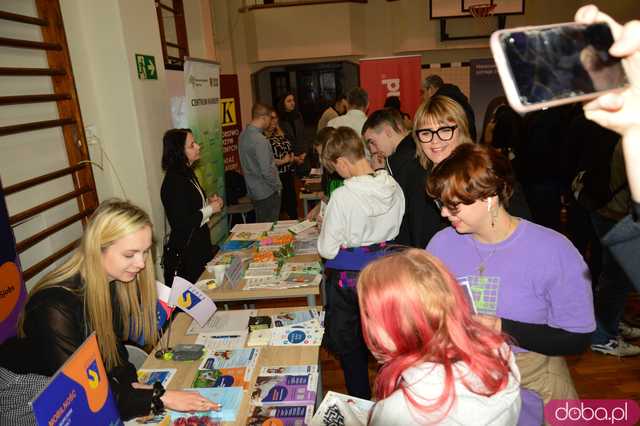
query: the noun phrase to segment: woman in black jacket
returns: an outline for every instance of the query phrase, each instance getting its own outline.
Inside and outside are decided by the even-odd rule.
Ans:
[[[277,106],[277,110],[279,118],[279,124],[286,138],[291,143],[294,155],[294,163],[300,165],[303,163],[307,152],[307,145],[304,136],[304,122],[301,114],[296,108],[296,101],[293,93],[288,93],[280,99]]]
[[[175,274],[193,283],[197,281],[204,270],[206,263],[214,256],[207,222],[214,213],[220,212],[223,206],[223,200],[217,195],[207,198],[193,171],[193,165],[200,157],[200,147],[195,141],[190,129],[171,129],[165,133],[163,140],[162,168],[166,172],[161,189],[161,200],[171,229],[163,263],[165,284],[171,286]]]
[[[220,407],[195,392],[167,390],[138,383],[136,368],[130,363],[123,341],[143,337],[146,344],[154,346],[159,339],[156,309],[157,297],[154,268],[152,258],[152,224],[146,212],[128,202],[113,199],[103,202],[96,210],[86,225],[79,245],[65,262],[51,271],[31,290],[18,324],[18,338],[4,343],[0,348],[0,365],[17,374],[34,374],[52,376],[94,331],[96,335],[110,385],[122,420],[160,412],[164,407],[178,411],[206,411]],[[10,392],[1,397],[13,398]]]

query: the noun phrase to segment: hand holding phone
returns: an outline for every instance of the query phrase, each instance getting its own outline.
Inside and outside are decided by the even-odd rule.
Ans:
[[[614,41],[611,29],[606,22],[595,22],[590,24],[571,23],[509,29],[494,32],[491,37],[491,48],[508,101],[515,110],[521,113],[594,98],[604,93],[623,89],[629,83],[620,59],[609,54],[609,49]]]
[[[591,24],[595,22],[606,22],[610,27],[615,41],[609,51],[612,56],[622,58],[622,64],[628,76],[630,86],[622,92],[605,94],[586,104],[584,108],[586,117],[605,127],[624,135],[630,128],[640,125],[640,22],[632,21],[623,26],[619,24],[609,16],[601,12],[593,4],[579,9],[575,16],[576,22],[584,24]]]

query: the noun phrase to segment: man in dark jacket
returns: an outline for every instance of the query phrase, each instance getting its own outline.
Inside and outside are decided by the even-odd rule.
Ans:
[[[395,109],[381,109],[372,113],[368,118],[363,127],[363,136],[372,155],[372,162],[376,168],[385,168],[394,178],[402,188],[405,198],[405,212],[399,233],[394,242],[423,249],[435,233],[444,227],[440,214],[431,200],[425,193],[427,173],[421,166],[416,156],[416,145],[410,132],[404,128],[402,115]]]
[[[442,79],[443,78],[433,74],[426,77],[423,84],[423,96],[425,99],[438,95],[446,96],[452,99],[462,106],[464,110],[468,120],[470,136],[475,143],[477,141],[477,137],[474,112],[467,98],[457,85],[449,84],[445,84]]]

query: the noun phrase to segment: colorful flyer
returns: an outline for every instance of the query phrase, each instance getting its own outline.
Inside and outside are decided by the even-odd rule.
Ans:
[[[313,404],[315,403],[318,374],[313,373],[305,375],[288,375],[266,376],[258,376],[254,385],[250,393],[251,402],[255,405],[259,406],[268,405],[280,405]]]
[[[472,275],[467,277],[473,297],[474,307],[479,314],[496,315],[499,297],[500,287],[500,277],[494,276]]]
[[[319,369],[317,364],[311,364],[309,365],[298,365],[276,366],[272,366],[262,367],[259,374],[260,376],[283,375],[306,375],[312,373],[319,373]]]
[[[142,369],[137,371],[138,382],[143,384],[147,384],[152,385],[156,382],[159,382],[166,388],[169,383],[176,373],[177,369],[172,368],[170,369]]]
[[[194,424],[202,424],[203,418],[211,420],[227,422],[234,422],[237,418],[240,405],[244,396],[243,388],[239,387],[219,387],[215,388],[201,388],[183,389],[186,391],[197,391],[204,397],[214,402],[221,404],[221,411],[212,411],[195,413],[168,411],[171,417],[172,424],[175,424],[176,420],[183,419],[199,418],[200,422]]]
[[[115,401],[109,387],[109,383],[101,357],[95,333],[93,333],[74,353],[53,377],[47,387],[30,403],[38,425],[44,426],[69,425],[123,425]]]
[[[243,349],[236,349],[212,352],[213,353],[205,357],[199,367],[200,370],[215,370],[229,368],[246,368],[244,380],[248,382],[250,380],[258,358],[261,350],[254,348],[245,348]]]
[[[293,406],[254,406],[250,409],[250,413],[247,419],[247,426],[253,426],[275,425],[282,426],[302,426],[309,425],[313,414],[313,405],[295,405]]]
[[[322,342],[324,331],[324,329],[320,327],[309,328],[300,326],[291,326],[293,327],[276,328],[272,329],[272,338],[270,344],[272,346],[319,346]]]
[[[310,309],[310,310],[283,312],[272,316],[273,322],[273,327],[283,327],[305,323],[309,321],[318,319],[319,315],[317,310]]]
[[[196,377],[192,385],[193,388],[227,387],[248,387],[248,383],[245,378],[247,368],[220,368],[222,369],[206,370],[198,370]]]

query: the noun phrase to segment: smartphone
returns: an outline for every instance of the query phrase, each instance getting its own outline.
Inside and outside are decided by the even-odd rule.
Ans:
[[[523,113],[564,104],[592,99],[605,92],[619,90],[629,83],[620,59],[612,56],[608,52],[614,40],[609,26],[605,23],[598,23],[589,25],[573,23],[551,25],[507,29],[494,32],[491,37],[491,50],[509,103],[516,111]]]

